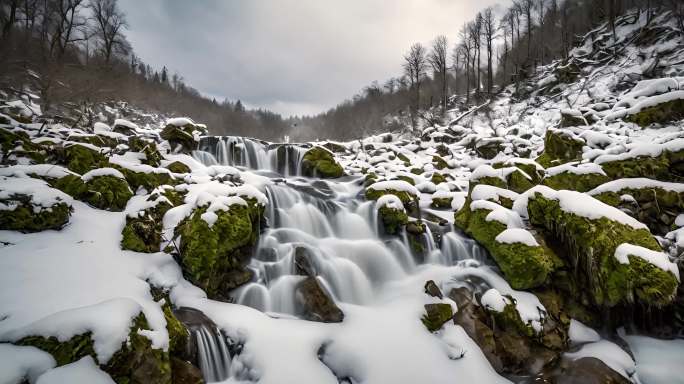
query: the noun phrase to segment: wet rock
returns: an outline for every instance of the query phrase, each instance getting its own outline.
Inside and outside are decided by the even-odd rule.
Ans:
[[[190,363],[186,361],[173,357],[171,359],[171,368],[172,384],[205,384],[201,371],[197,367]]]
[[[328,323],[342,322],[344,318],[344,314],[337,306],[328,292],[323,288],[315,277],[309,276],[296,285],[295,292],[295,299],[300,308],[302,318],[307,320]]]
[[[592,357],[586,357],[575,360],[564,359],[553,371],[545,372],[538,377],[536,382],[555,384],[628,384],[632,382],[609,367],[599,359]]]
[[[382,221],[384,230],[386,234],[390,235],[394,235],[399,233],[404,226],[408,223],[408,216],[404,209],[399,209],[393,208],[386,206],[382,206],[378,211],[380,217]]]
[[[433,280],[430,280],[426,282],[424,287],[425,293],[433,297],[435,297],[441,299],[443,298],[443,295],[440,289],[437,285]]]
[[[305,247],[299,246],[294,249],[294,266],[296,275],[309,276],[316,276],[317,272],[314,264],[313,263],[313,258],[310,250]]]
[[[313,177],[317,176],[327,178],[337,178],[344,175],[344,171],[340,164],[335,159],[332,153],[323,147],[314,147],[306,152],[302,160],[302,175]]]
[[[453,315],[453,310],[451,305],[442,303],[436,303],[432,304],[425,304],[424,308],[426,312],[421,319],[421,320],[425,326],[430,332],[434,332],[438,330],[446,323],[452,319]]]

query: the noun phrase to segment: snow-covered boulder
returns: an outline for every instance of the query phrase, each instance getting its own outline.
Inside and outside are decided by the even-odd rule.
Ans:
[[[336,178],[344,175],[344,171],[342,167],[335,159],[334,155],[328,150],[322,147],[314,147],[306,152],[303,156],[301,166],[303,175],[313,177],[315,176],[327,178]]]
[[[71,212],[71,197],[55,189],[49,187],[44,181],[26,177],[8,177],[0,176],[0,230],[15,230],[25,232],[33,232],[51,229],[59,229],[68,223]]]

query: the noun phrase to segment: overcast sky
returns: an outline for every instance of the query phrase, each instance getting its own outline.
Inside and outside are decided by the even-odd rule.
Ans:
[[[402,55],[414,41],[428,44],[436,35],[445,34],[453,44],[459,28],[480,10],[490,5],[505,4],[508,0],[206,0],[119,0],[130,25],[127,35],[137,54],[147,63],[158,68],[164,65],[182,75],[187,83],[206,95],[218,99],[240,100],[250,107],[263,107],[287,116],[319,113],[352,96],[374,80],[382,81],[401,73]]]

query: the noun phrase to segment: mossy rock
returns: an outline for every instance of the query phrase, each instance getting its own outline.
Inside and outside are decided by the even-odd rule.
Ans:
[[[398,197],[405,206],[414,204],[416,197],[408,192],[404,191],[399,191],[391,189],[382,190],[378,190],[367,188],[365,194],[366,200],[376,200],[385,195],[394,195]]]
[[[126,180],[110,175],[96,176],[85,182],[80,177],[73,175],[69,175],[53,181],[52,185],[75,198],[88,204],[96,208],[112,211],[123,211],[128,201],[133,195]]]
[[[600,164],[606,174],[612,179],[645,177],[665,181],[681,181],[680,177],[670,169],[672,164],[670,158],[677,156],[684,151],[677,153],[671,153],[668,151],[664,151],[658,156],[641,156],[620,160],[607,161]]]
[[[84,174],[93,169],[109,166],[106,158],[101,151],[97,151],[91,148],[78,144],[71,144],[63,148],[63,162],[69,170],[80,174]]]
[[[565,113],[561,112],[561,116],[560,125],[561,128],[570,127],[575,127],[586,126],[587,122],[582,115],[574,115],[569,113]]]
[[[337,153],[345,153],[347,148],[340,144],[332,142],[327,142],[322,145],[322,146],[332,152]]]
[[[166,168],[170,171],[174,173],[179,173],[183,174],[192,172],[191,171],[191,169],[185,164],[179,161],[174,161],[166,166]]]
[[[431,207],[437,209],[450,209],[452,205],[452,202],[453,198],[449,197],[445,198],[433,198],[431,202]]]
[[[171,367],[168,353],[158,349],[153,349],[150,340],[137,332],[142,329],[150,329],[145,316],[141,313],[133,320],[127,341],[122,343],[121,347],[110,359],[106,364],[100,364],[100,368],[109,375],[115,382],[123,384],[171,384]],[[93,347],[93,343],[90,332],[72,337],[69,341],[61,342],[54,337],[29,336],[20,340],[16,344],[26,346],[32,346],[47,352],[53,356],[58,366],[69,364],[89,355],[97,362],[97,357]]]
[[[642,127],[647,127],[653,124],[663,124],[681,120],[684,119],[684,99],[676,99],[643,109],[639,112],[625,117],[623,120],[637,124]]]
[[[554,129],[548,129],[545,136],[544,145],[544,152],[536,161],[545,168],[573,161],[580,160],[583,152],[582,150],[585,144],[584,140],[578,137],[571,132],[566,130]]]
[[[600,307],[612,307],[620,303],[629,304],[638,299],[645,304],[659,306],[667,305],[674,297],[678,283],[673,275],[633,257],[629,258],[631,264],[620,264],[614,255],[617,247],[624,242],[657,251],[661,251],[659,244],[647,229],[638,229],[604,217],[597,219],[590,219],[562,210],[559,201],[545,198],[541,193],[537,193],[528,201],[528,213],[531,224],[543,231],[547,241],[565,261],[567,265],[574,266],[578,286],[582,287],[593,304]]]
[[[4,204],[12,206],[16,204],[16,208],[9,210],[0,209],[0,230],[12,230],[24,232],[36,232],[50,229],[55,230],[59,230],[67,224],[72,210],[71,206],[64,202],[60,202],[48,207],[43,207],[32,204],[30,196],[20,195],[15,195],[7,199],[0,199],[0,204]]]
[[[504,140],[501,138],[489,138],[487,139],[482,139],[475,144],[475,150],[478,156],[482,158],[490,160],[495,158],[499,153],[503,152],[504,148]]]
[[[154,140],[145,138],[138,136],[133,136],[128,138],[128,145],[131,151],[136,152],[142,153],[146,156],[142,163],[155,167],[159,167],[163,158],[163,157],[159,151],[156,144]]]
[[[399,175],[394,179],[404,181],[412,185],[415,185],[415,183],[414,179],[408,176],[403,175]]]
[[[199,143],[196,139],[196,135],[206,135],[206,129],[201,126],[193,124],[188,124],[181,126],[170,124],[164,128],[160,134],[161,138],[168,141],[173,149],[177,152],[189,153],[197,149]]]
[[[497,177],[484,176],[474,180],[472,178],[469,184],[469,190],[472,191],[476,185],[482,184],[483,185],[488,185],[504,189],[508,189],[507,182]]]
[[[48,157],[48,148],[32,142],[27,134],[21,131],[14,131],[4,128],[0,128],[0,149],[2,149],[2,159],[3,163],[11,163],[8,160],[8,156],[10,155],[16,158],[26,158],[36,164],[45,163]]]
[[[68,136],[67,140],[74,142],[89,144],[93,145],[97,147],[116,147],[119,143],[116,139],[102,135],[94,134],[76,134]]]
[[[542,169],[538,169],[536,165],[527,163],[511,161],[509,165],[503,162],[499,162],[492,164],[492,168],[497,169],[507,168],[512,166],[516,167],[522,171],[529,176],[530,176],[532,183],[536,185],[539,184],[544,177],[544,173]]]
[[[441,156],[435,155],[432,158],[432,162],[435,168],[439,170],[443,170],[444,169],[449,168],[449,166],[447,162]]]
[[[410,167],[411,165],[410,159],[401,153],[395,152],[398,159],[402,161],[406,167]]]
[[[598,173],[577,174],[567,171],[544,178],[542,184],[547,186],[556,190],[572,190],[580,192],[587,192],[611,180],[608,176]]]
[[[173,177],[169,173],[163,172],[138,172],[114,164],[113,167],[121,172],[124,176],[126,180],[133,190],[136,191],[140,188],[151,191],[160,186],[165,185],[170,185],[173,181]]]
[[[401,230],[408,222],[408,216],[403,209],[396,209],[385,206],[382,206],[378,211],[383,224],[383,228],[388,235],[393,235],[398,234]]]
[[[664,235],[671,230],[674,224],[676,217],[684,211],[684,193],[653,186],[654,187],[634,188],[625,188],[615,191],[608,191],[597,194],[593,194],[593,197],[607,204],[621,209],[647,225],[652,232],[660,235]],[[622,196],[627,195],[633,197],[634,201],[623,201]]]
[[[533,187],[535,184],[525,173],[518,169],[508,174],[506,179],[507,188],[517,193],[522,193]]]
[[[448,181],[446,177],[442,174],[437,172],[434,172],[431,178],[431,182],[437,185]]]
[[[421,320],[425,326],[430,332],[434,332],[439,330],[444,324],[453,318],[453,310],[451,305],[442,303],[435,303],[433,304],[426,304],[424,307],[426,313],[422,316]]]
[[[175,234],[180,236],[179,251],[184,274],[194,283],[204,289],[209,297],[226,298],[228,291],[247,282],[251,279],[252,274],[245,266],[251,256],[251,248],[256,242],[259,232],[260,219],[263,212],[263,207],[239,205],[235,204],[227,211],[216,211],[217,218],[212,227],[201,217],[206,211],[205,207],[197,209],[175,229]]]
[[[326,149],[321,147],[314,147],[306,152],[303,157],[301,165],[302,167],[302,174],[311,177],[337,178],[344,175],[344,171],[340,164],[335,159],[332,153]]]
[[[531,246],[520,243],[507,244],[497,242],[496,237],[507,229],[506,225],[495,220],[487,221],[486,217],[491,211],[487,209],[479,209],[471,210],[469,200],[455,215],[455,224],[479,243],[486,248],[501,269],[506,279],[514,289],[527,289],[537,287],[545,283],[556,266],[555,256],[549,248],[542,246]]]
[[[126,224],[122,231],[121,249],[123,249],[146,253],[154,253],[159,251],[162,239],[161,235],[163,228],[163,216],[169,209],[173,207],[169,202],[161,201],[153,207],[139,213],[138,217],[126,217]],[[148,199],[155,199],[154,195]]]

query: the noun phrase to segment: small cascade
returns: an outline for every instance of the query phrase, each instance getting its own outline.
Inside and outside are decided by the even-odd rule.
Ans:
[[[288,144],[266,144],[253,139],[230,137],[205,137],[199,146],[205,155],[194,155],[198,160],[210,165],[212,160],[221,164],[245,167],[249,170],[270,171],[271,182],[263,187],[269,202],[266,212],[269,228],[261,234],[258,246],[249,266],[256,273],[253,281],[237,289],[233,294],[237,303],[275,314],[296,316],[300,312],[295,299],[297,286],[305,278],[295,265],[303,263],[307,266],[306,274],[316,275],[320,283],[335,301],[360,305],[372,304],[382,289],[390,283],[397,282],[418,271],[422,264],[451,266],[469,258],[484,263],[486,256],[475,242],[458,234],[449,228],[427,225],[425,233],[419,236],[425,249],[424,255],[417,259],[406,236],[386,236],[379,231],[377,210],[374,202],[361,200],[357,197],[362,190],[361,180],[348,181],[309,179],[298,176],[302,157],[308,148],[300,145]]]
[[[228,378],[231,360],[227,344],[222,333],[216,326],[212,327],[202,325],[193,331],[193,336],[196,340],[198,351],[198,360],[199,366],[204,378],[207,383],[223,381]]]
[[[174,311],[175,316],[185,325],[190,334],[189,344],[187,344],[185,353],[188,359],[192,363],[199,368],[202,373],[204,380],[208,383],[224,381],[229,377],[231,365],[231,357],[226,337],[213,321],[207,317],[202,312],[195,309],[183,307]]]

